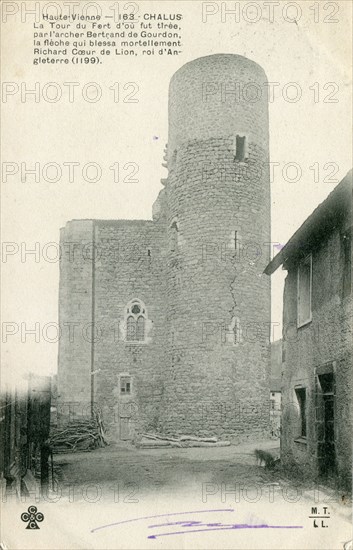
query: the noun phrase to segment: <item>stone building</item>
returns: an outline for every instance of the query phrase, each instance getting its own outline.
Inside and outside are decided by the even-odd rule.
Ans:
[[[350,171],[324,202],[319,205],[265,269],[265,273],[272,274],[281,264],[287,271],[284,293],[283,326],[282,409],[281,460],[287,468],[296,467],[313,478],[334,476],[344,486],[351,485],[352,445],[352,334],[351,330],[352,300],[351,284],[352,230],[352,173]]]
[[[270,197],[267,80],[263,69],[250,60],[238,55],[219,54],[197,59],[181,67],[172,77],[169,92],[169,133],[165,159],[168,175],[154,205],[152,220],[72,220],[61,231],[62,254],[60,270],[59,316],[62,333],[59,346],[58,393],[63,417],[70,409],[87,414],[93,405],[101,407],[110,439],[133,439],[138,432],[149,431],[178,434],[211,435],[237,440],[266,436],[269,428],[270,310],[270,280],[263,273],[269,257],[270,223]]]

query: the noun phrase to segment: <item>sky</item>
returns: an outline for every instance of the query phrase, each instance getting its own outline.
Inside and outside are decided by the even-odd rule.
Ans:
[[[55,374],[57,366],[57,343],[46,342],[41,333],[38,342],[24,331],[39,323],[41,330],[47,323],[58,322],[59,263],[48,259],[48,243],[59,243],[59,229],[69,220],[83,218],[116,219],[150,219],[154,200],[162,186],[159,180],[167,175],[162,163],[168,130],[167,102],[169,81],[174,72],[185,63],[201,56],[217,53],[235,53],[251,58],[263,67],[270,82],[274,83],[274,99],[269,105],[270,123],[270,156],[273,163],[273,179],[271,186],[272,241],[284,244],[319,203],[323,201],[351,167],[351,49],[351,6],[349,2],[337,2],[338,14],[320,6],[314,11],[312,2],[297,2],[302,15],[290,23],[294,12],[282,1],[271,22],[265,2],[257,2],[261,16],[257,22],[249,22],[253,12],[241,11],[239,22],[221,12],[221,2],[163,2],[138,2],[140,13],[181,13],[183,52],[177,56],[111,56],[98,65],[33,65],[33,16],[22,22],[20,13],[8,17],[3,26],[2,41],[2,79],[12,90],[31,89],[37,84],[41,94],[37,103],[32,95],[22,97],[19,91],[2,99],[2,241],[6,251],[14,252],[2,257],[3,294],[2,299],[2,323],[15,334],[3,334],[2,377],[16,380],[30,370],[39,374]],[[281,324],[284,271],[280,270],[272,277],[272,322]],[[42,170],[51,162],[58,163],[63,176],[56,183],[47,181]],[[21,180],[21,165],[31,168],[35,162],[39,162],[42,175],[38,183],[29,175]],[[91,91],[86,85],[93,81],[103,93],[96,103],[83,100],[83,94]],[[51,81],[59,87],[63,96],[55,103],[43,100]],[[88,162],[101,165],[101,181],[91,182],[93,171],[86,176],[83,168]],[[12,163],[19,171],[4,178],[4,163]],[[73,181],[69,181],[67,162],[77,162]],[[125,181],[132,167],[138,167],[137,182]],[[67,82],[76,82],[74,100],[69,101]],[[111,166],[120,166],[120,182],[114,182]],[[225,2],[227,9],[238,3],[243,11],[246,2]],[[36,247],[40,250],[39,258],[25,252]],[[97,2],[105,14],[111,2]],[[297,179],[289,163],[300,167]],[[114,102],[112,86],[119,94],[119,101]],[[280,328],[274,334],[275,340],[281,336]],[[123,101],[132,96],[137,102]]]

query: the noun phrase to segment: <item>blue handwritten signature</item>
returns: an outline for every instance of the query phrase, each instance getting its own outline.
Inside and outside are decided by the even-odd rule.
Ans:
[[[233,523],[227,524],[220,522],[204,522],[191,519],[164,523],[159,523],[148,525],[148,529],[154,529],[179,526],[179,530],[155,533],[147,536],[148,539],[156,539],[163,536],[179,535],[187,533],[194,533],[210,531],[219,531],[243,529],[300,529],[304,526],[292,525],[270,525],[264,522],[259,524],[245,523]],[[91,533],[104,529],[128,523],[172,516],[224,512],[234,512],[233,508],[221,509],[201,510],[182,512],[169,513],[149,516],[145,516],[134,518],[100,526],[91,530]]]

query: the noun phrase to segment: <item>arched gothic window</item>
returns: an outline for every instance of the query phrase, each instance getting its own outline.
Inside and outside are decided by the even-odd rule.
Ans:
[[[145,306],[141,300],[134,299],[127,305],[125,310],[126,328],[126,341],[131,342],[142,342],[145,340],[146,332],[146,326],[147,312]]]

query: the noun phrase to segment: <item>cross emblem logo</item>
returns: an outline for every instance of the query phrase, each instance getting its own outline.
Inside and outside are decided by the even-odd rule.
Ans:
[[[29,506],[28,508],[28,512],[25,512],[21,514],[21,520],[24,522],[28,522],[27,529],[40,529],[37,522],[41,522],[44,520],[44,516],[41,512],[37,512],[37,507],[35,506]]]

